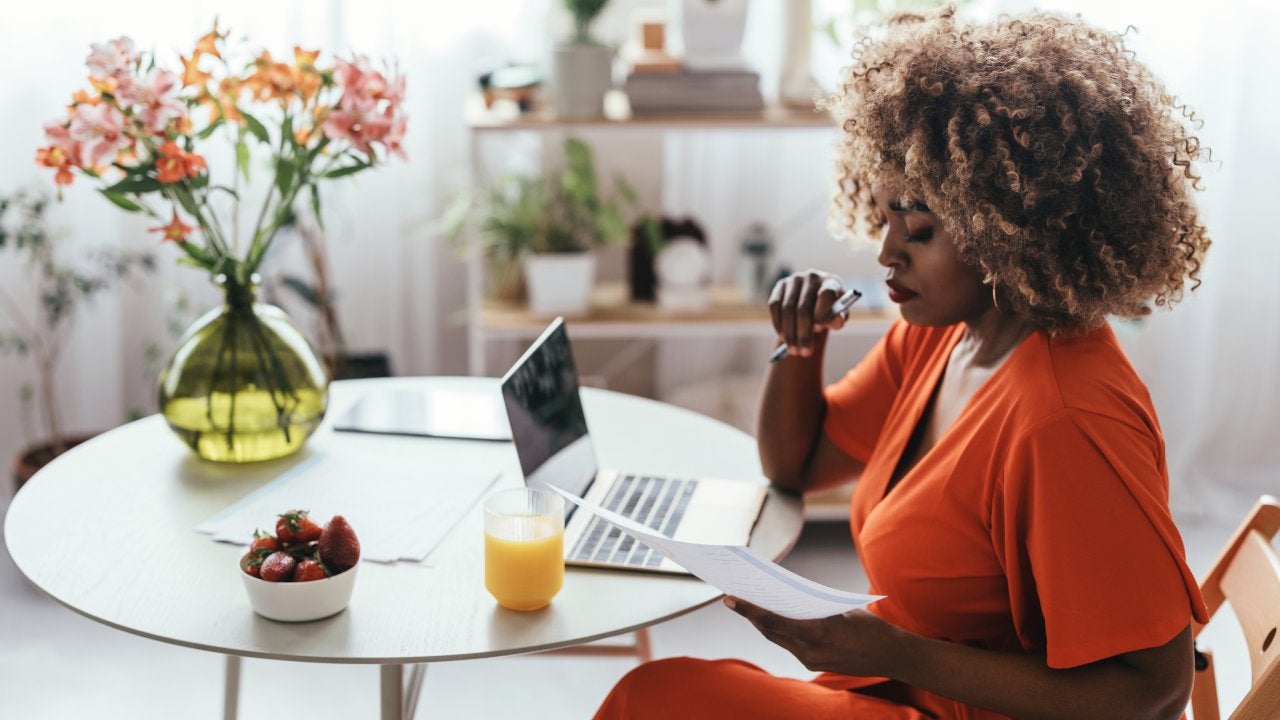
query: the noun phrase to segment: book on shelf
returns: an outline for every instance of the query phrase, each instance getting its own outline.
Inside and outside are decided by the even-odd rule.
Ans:
[[[691,71],[686,69],[676,73],[633,73],[627,76],[624,88],[630,102],[632,113],[636,115],[669,114],[707,112],[751,112],[763,110],[764,104],[760,91],[758,73],[744,69],[707,71]]]

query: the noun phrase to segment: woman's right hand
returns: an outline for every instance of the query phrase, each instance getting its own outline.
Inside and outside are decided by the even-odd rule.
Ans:
[[[788,345],[788,354],[792,356],[809,357],[813,355],[815,338],[829,330],[843,328],[846,318],[843,313],[832,318],[831,310],[836,301],[843,293],[844,289],[838,276],[814,269],[809,269],[789,276],[778,281],[773,288],[768,304],[773,325],[781,341]]]

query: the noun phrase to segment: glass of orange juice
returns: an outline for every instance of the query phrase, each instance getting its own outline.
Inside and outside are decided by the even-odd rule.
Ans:
[[[484,501],[485,561],[485,586],[502,607],[519,611],[530,611],[546,607],[562,587],[565,567],[563,550],[564,500],[552,491],[539,488],[523,487],[495,492]]]

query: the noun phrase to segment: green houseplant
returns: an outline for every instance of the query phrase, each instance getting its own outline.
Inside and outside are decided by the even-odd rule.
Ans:
[[[118,282],[155,267],[151,253],[98,249],[82,254],[79,262],[70,261],[61,250],[62,234],[50,226],[45,216],[50,198],[40,191],[24,190],[0,198],[0,261],[24,263],[36,302],[21,302],[10,287],[0,287],[0,315],[8,321],[8,327],[0,327],[0,352],[29,359],[34,367],[35,382],[21,385],[18,407],[27,428],[35,423],[36,415],[42,420],[39,439],[28,429],[27,445],[15,460],[14,481],[19,488],[35,471],[85,437],[68,435],[63,421],[56,375],[68,336],[79,309]]]
[[[574,36],[567,42],[560,43],[554,48],[552,97],[555,111],[560,117],[575,119],[589,119],[603,116],[603,99],[612,82],[612,49],[596,41],[590,34],[591,24],[607,4],[607,0],[564,0],[564,5],[573,16]]]
[[[642,217],[635,191],[621,176],[614,179],[612,194],[605,194],[596,172],[592,150],[584,140],[570,136],[563,143],[564,164],[537,176],[506,175],[478,202],[480,240],[497,287],[510,287],[519,277],[528,289],[530,309],[538,313],[580,313],[586,310],[594,277],[594,248],[622,243],[630,239],[630,225]],[[642,221],[648,232],[657,237],[657,223],[645,215]],[[456,212],[451,223],[455,236],[463,215]],[[552,299],[547,293],[572,290],[567,298],[558,293]]]

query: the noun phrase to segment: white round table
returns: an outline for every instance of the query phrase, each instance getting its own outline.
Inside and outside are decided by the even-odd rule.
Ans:
[[[328,619],[296,624],[273,622],[253,613],[237,573],[244,547],[215,542],[192,528],[321,449],[342,444],[370,451],[501,470],[495,489],[522,483],[517,457],[510,443],[333,432],[330,424],[367,388],[378,386],[451,388],[498,392],[496,379],[450,377],[365,380],[333,383],[327,420],[300,452],[291,457],[252,465],[219,465],[200,460],[154,415],[109,431],[69,451],[42,470],[13,498],[5,522],[5,544],[19,570],[37,587],[72,610],[107,625],[153,639],[228,655],[228,674],[237,674],[239,656],[297,661],[382,664],[383,718],[398,718],[404,709],[402,665],[526,653],[575,645],[639,629],[691,611],[720,597],[719,591],[695,578],[644,572],[569,568],[563,588],[548,609],[527,614],[501,610],[483,587],[482,517],[475,506],[431,556],[431,565],[363,563],[348,609]],[[643,398],[587,387],[582,396],[601,466],[678,476],[707,476],[763,482],[753,437],[705,416]],[[803,522],[801,499],[771,490],[749,545],[766,557],[782,557],[798,538]],[[235,688],[228,684],[229,715],[234,715]]]

